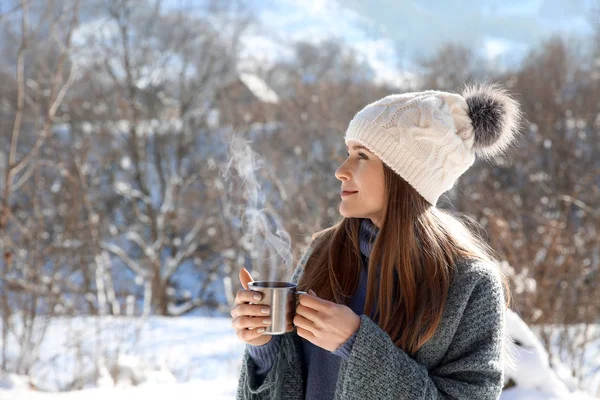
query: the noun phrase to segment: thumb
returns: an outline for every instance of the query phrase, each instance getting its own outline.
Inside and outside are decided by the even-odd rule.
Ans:
[[[309,291],[310,294],[316,297],[318,297],[315,292],[311,289]]]
[[[248,290],[248,283],[254,281],[250,273],[244,268],[242,268],[239,273],[239,278],[241,283],[245,290]]]

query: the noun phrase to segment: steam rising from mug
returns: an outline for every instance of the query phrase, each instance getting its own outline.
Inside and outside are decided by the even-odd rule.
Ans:
[[[232,168],[236,171],[242,180],[243,188],[243,195],[246,201],[246,206],[241,218],[242,231],[244,232],[244,239],[251,244],[250,248],[258,253],[257,262],[270,265],[269,272],[269,277],[260,279],[276,280],[275,271],[282,260],[288,268],[293,260],[290,236],[285,230],[277,214],[273,211],[264,208],[265,196],[261,191],[261,187],[256,175],[260,168],[264,166],[264,162],[257,156],[250,146],[250,142],[234,134],[229,141],[229,160],[224,172],[225,179],[229,175]]]

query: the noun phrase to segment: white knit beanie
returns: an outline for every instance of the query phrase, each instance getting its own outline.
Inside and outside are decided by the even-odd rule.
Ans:
[[[366,147],[406,181],[434,207],[440,195],[452,188],[455,182],[475,161],[475,156],[491,159],[505,152],[514,142],[518,135],[521,113],[518,103],[498,84],[482,84],[465,88],[462,95],[438,91],[428,91],[390,95],[368,105],[358,112],[351,121],[345,135],[346,144],[352,139]]]

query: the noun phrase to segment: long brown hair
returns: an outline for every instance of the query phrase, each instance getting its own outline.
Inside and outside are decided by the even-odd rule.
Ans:
[[[369,259],[368,272],[368,283],[364,313],[375,321],[392,339],[396,345],[412,355],[433,336],[441,321],[448,290],[454,275],[456,262],[462,258],[475,258],[488,262],[493,268],[496,254],[479,235],[468,228],[467,224],[479,227],[476,222],[463,215],[464,221],[441,209],[432,206],[411,186],[383,163],[386,195],[382,222]],[[362,264],[359,245],[360,218],[343,218],[340,222],[321,232],[311,245],[315,248],[307,263],[298,285],[301,290],[313,289],[320,298],[347,305],[357,288]],[[504,283],[507,306],[510,300],[510,291],[507,278],[499,271]],[[381,265],[379,290],[377,294],[377,264]],[[371,314],[376,300],[377,305],[376,316]],[[394,270],[398,277],[396,285],[394,279]]]

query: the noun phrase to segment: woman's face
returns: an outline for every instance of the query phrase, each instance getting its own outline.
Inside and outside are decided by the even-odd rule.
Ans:
[[[340,214],[347,218],[369,218],[374,224],[380,228],[385,203],[384,174],[382,161],[365,147],[354,141],[349,141],[347,146],[348,152],[348,157],[337,170],[334,176],[341,181],[341,195]]]

